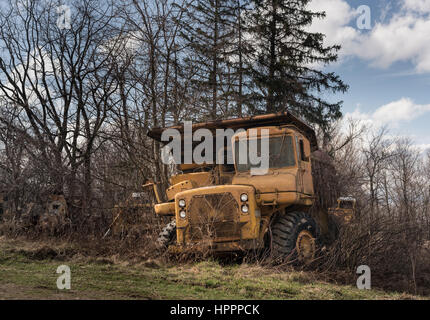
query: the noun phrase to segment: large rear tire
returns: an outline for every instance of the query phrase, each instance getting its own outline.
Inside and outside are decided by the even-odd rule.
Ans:
[[[313,218],[308,214],[301,212],[291,212],[286,214],[277,216],[271,225],[271,256],[277,260],[297,260],[303,263],[308,263],[314,260],[316,253],[316,240],[318,236],[318,228]]]
[[[157,243],[157,247],[161,249],[165,249],[176,241],[176,222],[177,221],[173,220],[171,222],[164,227],[160,233],[156,242]]]

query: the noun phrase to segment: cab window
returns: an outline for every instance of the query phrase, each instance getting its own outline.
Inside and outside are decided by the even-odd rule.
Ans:
[[[261,139],[269,139],[269,167],[273,169],[280,168],[295,166],[296,164],[294,153],[293,142],[292,136],[287,135],[283,136],[273,137],[267,138],[257,139],[257,154],[260,158],[261,154]],[[253,168],[258,168],[259,164],[254,165],[250,163],[249,156],[249,151],[248,154],[247,164],[242,164],[238,163],[239,155],[239,141],[236,141],[234,150],[235,152],[235,160],[238,173],[239,172],[246,172]],[[249,140],[247,148],[249,150]]]

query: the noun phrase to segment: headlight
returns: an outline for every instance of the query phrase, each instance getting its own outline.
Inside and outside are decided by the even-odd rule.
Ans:
[[[244,193],[244,194],[241,195],[240,198],[242,202],[246,202],[248,199],[248,195]]]
[[[186,217],[186,212],[184,211],[180,211],[180,213],[179,214],[182,219],[185,219]]]
[[[184,199],[180,199],[182,200],[179,200],[178,204],[180,205],[178,206],[182,208],[186,206],[186,203]]]
[[[249,209],[247,205],[242,205],[241,209],[243,213],[248,213]]]

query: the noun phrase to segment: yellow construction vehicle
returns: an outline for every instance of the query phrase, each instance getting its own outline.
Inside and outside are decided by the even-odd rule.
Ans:
[[[346,223],[350,223],[354,216],[355,216],[356,210],[356,199],[352,197],[340,197],[337,201],[337,207],[333,208],[329,208],[329,214],[333,214],[336,218],[341,220],[341,222]]]
[[[170,177],[170,186],[162,198],[159,186],[154,185],[154,190],[159,202],[154,207],[156,213],[161,216],[170,216],[174,219],[161,232],[158,240],[159,246],[168,247],[169,251],[178,252],[193,250],[208,250],[212,252],[229,252],[238,250],[261,249],[268,249],[273,256],[283,259],[289,257],[306,261],[312,260],[316,252],[316,243],[320,230],[328,230],[327,226],[320,228],[320,224],[327,222],[327,212],[312,217],[310,211],[315,199],[312,171],[311,156],[318,148],[315,132],[310,126],[290,112],[201,123],[192,125],[192,132],[202,129],[210,130],[214,135],[218,129],[231,130],[236,132],[225,144],[223,150],[214,150],[224,158],[223,164],[208,163],[200,164],[179,164],[177,168],[179,173]],[[269,169],[263,174],[253,172],[251,161],[239,161],[239,145],[244,141],[250,145],[253,138],[258,146],[265,138],[269,145]],[[174,126],[167,128],[157,128],[150,131],[147,135],[162,143],[162,134],[167,129],[178,130],[184,139],[184,126]],[[234,160],[234,164],[228,164],[227,158],[229,147],[232,152]],[[187,151],[182,150],[182,159]],[[162,203],[164,197],[168,200]]]

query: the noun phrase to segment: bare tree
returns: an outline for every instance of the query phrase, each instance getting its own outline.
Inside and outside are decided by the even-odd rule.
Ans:
[[[419,202],[418,196],[416,192],[417,183],[419,175],[418,171],[420,158],[420,152],[414,148],[411,140],[407,138],[400,138],[395,142],[394,155],[390,162],[390,166],[392,177],[395,204],[401,222],[406,222],[413,221],[416,217],[416,209]]]
[[[189,89],[194,70],[183,66],[182,61],[183,44],[177,41],[181,26],[177,22],[182,19],[187,1],[171,1],[167,0],[152,2],[134,0],[126,3],[122,8],[121,13],[125,21],[127,32],[124,36],[127,42],[127,51],[129,59],[127,63],[115,61],[114,63],[121,66],[115,73],[120,86],[120,107],[115,108],[115,112],[112,120],[117,129],[118,144],[122,145],[130,163],[141,170],[143,179],[152,179],[167,186],[168,171],[160,159],[160,144],[156,141],[147,139],[145,135],[149,128],[160,127],[180,122],[185,114],[189,116],[194,114],[189,102],[191,95]]]
[[[391,153],[390,149],[391,145],[391,141],[386,138],[387,132],[386,127],[382,127],[377,133],[372,133],[367,141],[365,141],[365,145],[362,150],[364,159],[365,181],[369,190],[369,201],[371,220],[379,216],[379,212],[380,194],[383,186],[384,178],[383,172],[388,163],[387,160],[391,157]]]
[[[14,129],[24,131],[32,143],[25,146],[30,154],[46,167],[50,177],[50,191],[62,192],[67,190],[73,198],[80,186],[83,211],[88,212],[89,203],[92,197],[92,176],[91,167],[92,155],[104,141],[98,137],[104,122],[113,105],[110,98],[117,88],[117,83],[109,76],[112,67],[108,63],[110,57],[117,55],[122,48],[112,43],[113,35],[118,29],[114,28],[116,15],[113,4],[95,0],[81,0],[72,3],[71,10],[73,22],[66,28],[57,22],[58,17],[57,10],[61,2],[20,1],[10,1],[6,10],[0,13],[0,22],[3,26],[0,31],[0,92],[1,96],[18,110],[19,117],[18,124]]]

